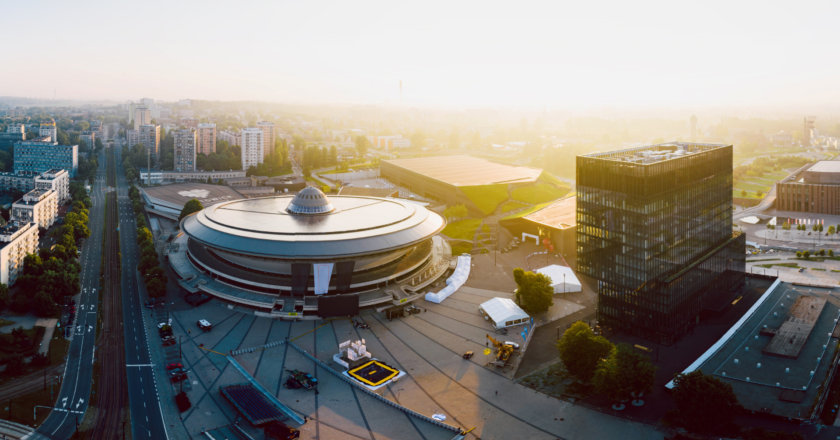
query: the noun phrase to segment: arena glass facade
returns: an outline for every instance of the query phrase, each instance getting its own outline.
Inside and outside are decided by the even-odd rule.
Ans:
[[[577,157],[577,271],[598,280],[599,322],[669,346],[699,323],[703,310],[717,310],[739,291],[745,280],[745,236],[732,233],[732,146],[711,144],[671,143]]]

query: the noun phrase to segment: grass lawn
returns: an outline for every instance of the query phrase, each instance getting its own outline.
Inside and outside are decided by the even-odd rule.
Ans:
[[[451,244],[451,251],[453,256],[457,256],[466,253],[470,253],[473,247],[473,243],[467,243],[461,242],[459,243]]]
[[[66,339],[62,337],[51,339],[50,344],[49,351],[50,361],[50,365],[54,365],[62,363],[69,350],[70,340]],[[59,329],[55,329],[57,333],[60,333]]]
[[[741,190],[737,190],[733,189],[732,193],[733,197],[741,198],[758,199],[762,199],[758,197],[754,191],[752,192],[748,191],[745,197],[741,194]]]
[[[33,409],[37,405],[53,407],[58,396],[59,387],[56,383],[53,386],[52,399],[49,384],[46,390],[41,390],[12,399],[11,411],[0,408],[0,418],[21,424],[31,426],[40,426],[49,415],[51,411],[45,408],[38,408],[36,414],[36,418],[33,422]],[[8,408],[8,401],[4,404],[4,408]]]
[[[734,189],[743,189],[749,191],[761,191],[766,193],[770,190],[769,186],[758,185],[739,181],[734,184]]]
[[[543,171],[538,180],[545,182],[549,184],[560,186],[564,186],[568,187],[568,184],[549,173],[545,171]]]
[[[768,180],[761,178],[752,177],[748,177],[744,180],[750,181],[747,183],[752,183],[771,186],[776,182],[772,180]]]
[[[518,218],[526,216],[543,208],[549,205],[554,202],[548,202],[546,203],[540,204],[515,214],[510,215],[501,219],[504,220]]]
[[[774,266],[780,266],[792,268],[797,268],[799,267],[797,263],[773,263],[769,264],[757,265],[760,267],[767,268],[771,268]]]
[[[486,215],[493,213],[500,203],[508,199],[507,185],[503,184],[496,184],[494,185],[464,186],[459,188],[476,206],[481,211]]]
[[[13,325],[17,322],[5,319],[0,319],[0,327],[4,327],[6,326]]]
[[[811,268],[811,270],[816,271],[826,271],[826,269],[820,268]]]
[[[512,198],[519,201],[532,204],[539,204],[555,200],[566,195],[569,191],[568,186],[562,189],[546,184],[541,183],[534,186],[522,188],[518,188],[512,191]]]
[[[478,227],[482,221],[481,219],[468,219],[447,224],[447,225],[441,233],[451,238],[459,239],[472,240]]]
[[[508,212],[517,209],[528,206],[530,205],[515,201],[510,201],[502,205],[502,213]]]

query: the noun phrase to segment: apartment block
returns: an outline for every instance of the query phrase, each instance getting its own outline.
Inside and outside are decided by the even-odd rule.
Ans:
[[[178,123],[182,126],[187,127],[185,128],[197,129],[199,124],[199,120],[195,118],[181,118]]]
[[[270,154],[273,153],[274,149],[276,136],[275,125],[274,123],[266,121],[260,121],[255,125],[263,131],[263,159]]]
[[[96,136],[94,132],[90,131],[84,131],[79,135],[80,141],[85,142],[86,146],[91,150],[94,148]],[[52,138],[53,141],[57,141],[58,139]]]
[[[54,169],[65,169],[70,173],[70,177],[75,177],[78,170],[78,145],[69,146],[63,145],[59,145],[55,142],[29,141],[23,141],[15,144],[14,153],[14,171],[17,173],[26,173],[39,174]]]
[[[196,149],[197,135],[195,129],[179,129],[174,132],[174,171],[187,172],[195,171],[196,155]]]
[[[70,176],[66,170],[60,169],[51,169],[34,177],[34,188],[45,191],[48,190],[56,191],[58,203],[62,204],[70,200],[69,188]]]
[[[132,147],[135,145],[140,143],[140,134],[139,130],[126,130],[125,135],[126,133],[127,146]]]
[[[159,147],[160,143],[160,126],[148,124],[149,125],[141,125],[139,132],[139,143],[148,149],[155,158],[159,159],[160,153]]]
[[[52,139],[51,140],[56,142],[58,141],[57,134],[57,130],[55,121],[45,121],[41,123],[39,129],[39,136],[43,137],[48,136]]]
[[[245,128],[240,132],[241,138],[241,154],[243,170],[247,171],[251,166],[255,166],[263,162],[264,156],[264,131],[260,128]]]
[[[202,124],[198,124],[197,129],[197,154],[203,154],[208,155],[216,151],[216,125],[213,123],[204,123]]]
[[[12,204],[10,215],[12,220],[22,223],[34,223],[41,228],[48,229],[54,224],[58,216],[58,196],[56,192],[52,190],[46,190],[34,189],[23,196],[20,200],[16,201]]]
[[[10,286],[14,284],[23,271],[24,259],[27,255],[36,253],[38,248],[38,228],[36,224],[30,223],[8,222],[0,227],[0,283],[4,283]]]
[[[227,141],[230,146],[237,146],[241,145],[241,134],[237,132],[226,130],[218,132],[218,137],[220,141]]]
[[[147,125],[151,124],[151,112],[149,108],[145,106],[141,105],[135,108],[133,122],[134,120],[134,130],[139,130],[142,125]]]

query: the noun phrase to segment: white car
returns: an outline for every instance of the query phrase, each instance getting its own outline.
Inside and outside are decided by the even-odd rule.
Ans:
[[[166,325],[167,325],[171,326],[172,320],[173,319],[169,319],[167,324],[167,322],[165,322],[159,323],[158,326],[159,329]]]

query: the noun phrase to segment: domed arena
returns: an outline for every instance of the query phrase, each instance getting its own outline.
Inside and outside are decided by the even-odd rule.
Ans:
[[[181,220],[181,231],[165,254],[186,290],[256,308],[258,314],[299,319],[356,315],[360,308],[384,309],[407,304],[423,295],[421,291],[449,269],[451,251],[448,244],[437,235],[447,223],[442,216],[412,201],[397,199],[354,196],[327,196],[316,187],[307,187],[296,195],[228,201],[211,206]]]

